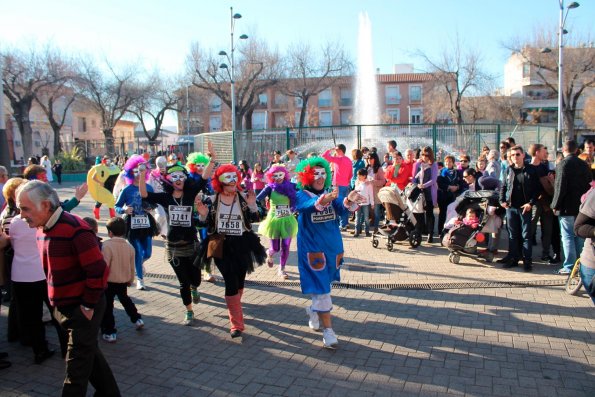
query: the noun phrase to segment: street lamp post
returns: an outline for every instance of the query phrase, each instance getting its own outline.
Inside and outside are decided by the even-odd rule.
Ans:
[[[233,14],[233,7],[230,7],[230,54],[223,50],[219,52],[219,56],[225,56],[229,64],[223,63],[220,64],[220,69],[227,69],[230,79],[231,110],[232,133],[236,127],[236,115],[235,92],[235,76],[234,71],[235,65],[234,60],[235,44],[234,40],[235,20],[242,18],[241,14],[237,13]],[[248,39],[248,35],[242,34],[238,39],[244,40]]]
[[[574,2],[570,3],[565,9],[564,5],[564,0],[559,0],[559,5],[560,9],[559,18],[558,45],[558,117],[557,128],[559,136],[562,136],[564,129],[564,122],[563,118],[564,112],[563,83],[563,50],[564,46],[563,39],[563,35],[569,33],[564,27],[570,9],[573,9],[579,7],[579,2]],[[545,48],[540,51],[543,53],[550,53],[552,49]],[[556,141],[556,146],[558,146],[558,138]],[[566,9],[566,12],[563,11]]]

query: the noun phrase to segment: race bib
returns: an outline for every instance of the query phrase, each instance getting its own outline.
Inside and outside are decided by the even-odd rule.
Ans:
[[[321,223],[330,221],[335,220],[336,216],[335,211],[332,205],[330,205],[321,211],[317,211],[312,213],[311,215],[311,219],[312,223]]]
[[[242,235],[242,222],[241,215],[233,214],[221,214],[220,212],[219,216],[217,226],[218,233],[227,235],[240,236]]]
[[[168,209],[169,215],[169,226],[187,227],[191,227],[192,206],[178,206],[170,205]]]
[[[275,209],[275,215],[277,218],[281,218],[290,216],[291,215],[291,211],[289,205],[277,205]]]
[[[149,228],[150,224],[149,219],[147,215],[133,215],[131,219],[131,229],[140,229]]]

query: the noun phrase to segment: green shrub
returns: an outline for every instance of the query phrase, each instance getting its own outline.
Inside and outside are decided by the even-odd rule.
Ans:
[[[86,171],[86,166],[84,160],[78,147],[74,146],[70,151],[61,152],[56,156],[54,160],[59,159],[62,164],[62,168],[63,172],[82,172]]]

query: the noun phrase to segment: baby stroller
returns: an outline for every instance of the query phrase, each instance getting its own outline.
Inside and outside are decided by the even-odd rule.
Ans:
[[[499,207],[498,198],[498,193],[494,191],[483,190],[474,192],[466,191],[453,205],[455,206],[456,216],[452,218],[445,224],[445,228],[451,228],[445,235],[443,239],[443,245],[449,249],[449,261],[454,264],[459,264],[461,256],[465,256],[480,259],[477,249],[478,242],[483,242],[487,233],[495,232],[492,228],[497,227],[497,221],[487,227],[488,220],[493,219],[498,216],[494,213],[489,213],[488,208],[490,207],[494,210]],[[477,215],[478,223],[474,227],[461,223],[469,207],[474,209]],[[483,258],[488,262],[492,262],[494,257],[493,253],[489,252]]]
[[[385,187],[381,189],[378,194],[378,198],[383,204],[386,210],[387,219],[395,222],[394,226],[390,226],[385,229],[380,229],[372,235],[372,246],[377,249],[380,239],[387,239],[386,247],[388,251],[392,251],[394,247],[394,243],[408,240],[411,247],[415,248],[419,246],[422,238],[421,234],[416,227],[417,221],[414,215],[414,210],[420,207],[419,201],[421,200],[421,207],[423,212],[423,194],[412,195],[412,189],[407,188],[402,192],[396,187]]]

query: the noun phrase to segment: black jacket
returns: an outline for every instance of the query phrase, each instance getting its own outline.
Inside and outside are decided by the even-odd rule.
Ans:
[[[524,164],[523,166],[521,183],[524,197],[524,203],[529,203],[532,205],[536,205],[539,189],[538,183],[539,182],[536,170],[531,164]],[[506,203],[511,204],[512,193],[515,175],[513,166],[509,166],[506,171],[507,173],[504,182],[500,188],[500,197],[499,199],[501,203]]]
[[[587,163],[579,158],[575,155],[568,155],[561,161],[556,168],[556,175],[554,183],[554,196],[551,204],[551,208],[559,211],[561,216],[577,216],[579,211],[580,201],[581,196],[590,189],[591,172]]]

